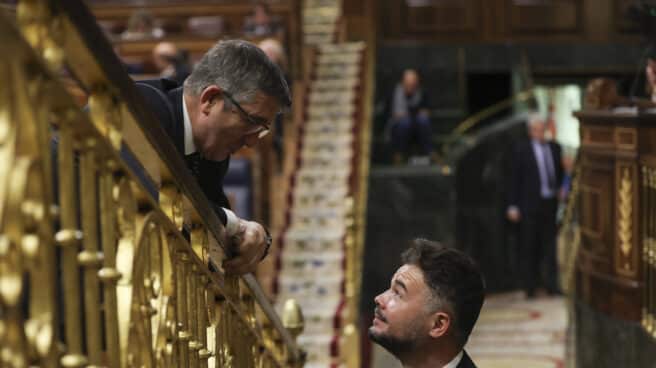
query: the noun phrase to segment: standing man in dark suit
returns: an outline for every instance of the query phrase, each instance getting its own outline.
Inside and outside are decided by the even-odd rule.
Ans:
[[[174,81],[165,79],[137,82],[138,88],[173,141],[179,153],[184,156],[188,166],[198,181],[204,193],[225,227],[228,236],[236,242],[236,257],[224,263],[225,271],[239,274],[253,271],[259,261],[265,257],[271,242],[268,232],[258,223],[238,218],[230,209],[229,203],[223,191],[223,179],[228,168],[230,155],[244,146],[253,146],[269,132],[271,124],[281,110],[291,105],[289,89],[282,72],[258,47],[246,41],[231,40],[219,42],[206,53],[181,87]]]
[[[520,262],[520,269],[524,289],[528,298],[533,298],[540,279],[541,264],[544,266],[542,285],[549,294],[559,293],[556,258],[556,214],[563,176],[560,144],[545,141],[545,122],[538,114],[531,114],[528,121],[529,140],[522,142],[517,146],[513,156],[512,175],[510,184],[509,203],[507,214],[509,221],[519,224]]]
[[[402,256],[403,265],[398,269],[392,278],[390,288],[375,298],[375,317],[368,332],[371,340],[383,347],[400,360],[404,368],[475,368],[474,363],[463,349],[478,318],[484,299],[484,283],[482,275],[478,267],[471,258],[459,251],[425,239],[414,239]]]

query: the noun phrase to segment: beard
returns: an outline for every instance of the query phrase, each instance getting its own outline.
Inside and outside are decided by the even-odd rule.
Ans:
[[[388,334],[380,333],[375,332],[373,326],[368,329],[368,335],[370,339],[388,351],[393,355],[397,357],[413,352],[418,344],[416,336],[406,336],[402,337],[392,336]]]
[[[394,335],[389,333],[381,332],[376,332],[373,325],[369,328],[368,333],[369,338],[374,342],[378,344],[385,349],[398,358],[409,353],[415,352],[422,342],[421,331],[425,316],[421,315],[407,322],[402,327],[398,334]],[[387,319],[376,310],[376,313],[382,321],[389,325]]]

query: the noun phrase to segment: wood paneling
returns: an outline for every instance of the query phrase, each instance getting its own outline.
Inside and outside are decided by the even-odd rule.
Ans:
[[[506,8],[509,20],[508,24],[512,33],[537,32],[548,32],[577,33],[581,31],[582,27],[582,0],[506,0]]]
[[[412,2],[404,2],[402,5],[402,10],[405,28],[408,32],[413,33],[435,32],[438,33],[469,32],[474,31],[478,16],[480,2],[477,0],[440,0],[431,2],[420,2],[416,5],[412,5]]]
[[[620,319],[634,321],[640,321],[642,302],[641,261],[642,247],[640,215],[642,208],[646,204],[641,202],[641,177],[638,169],[642,159],[640,155],[653,151],[653,144],[638,138],[644,136],[652,136],[656,131],[656,119],[650,115],[621,115],[601,111],[576,114],[581,123],[581,146],[580,151],[581,179],[580,214],[581,236],[581,248],[577,262],[580,297],[595,309]]]
[[[634,0],[431,0],[381,0],[379,13],[380,37],[388,41],[412,40],[468,42],[556,41],[560,42],[607,41],[638,41],[636,25],[627,18],[627,10]]]

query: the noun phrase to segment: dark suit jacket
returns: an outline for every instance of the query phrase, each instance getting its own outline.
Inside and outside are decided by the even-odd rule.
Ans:
[[[537,212],[541,198],[541,186],[538,165],[533,149],[532,144],[530,140],[526,140],[517,145],[512,158],[512,174],[509,191],[509,205],[517,206],[523,216],[531,216]],[[563,171],[561,161],[561,147],[556,143],[550,141],[549,145],[552,155],[556,179],[556,196],[563,179]]]
[[[156,117],[173,142],[178,152],[184,157],[184,123],[182,102],[183,88],[174,81],[167,79],[137,81],[136,86],[150,106]],[[207,160],[202,158],[195,162],[189,157],[184,158],[192,173],[196,178],[202,190],[209,200],[211,205],[225,226],[226,222],[226,214],[220,207],[230,208],[229,203],[223,189],[223,179],[228,169],[229,163],[229,158],[221,162]],[[197,164],[196,170],[191,169]]]
[[[463,357],[457,367],[458,368],[476,368],[475,364],[473,362],[466,352],[467,351],[463,351]]]

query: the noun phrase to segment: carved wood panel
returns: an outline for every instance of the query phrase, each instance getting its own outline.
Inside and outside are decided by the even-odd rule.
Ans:
[[[616,234],[613,252],[615,274],[625,277],[636,279],[638,275],[639,264],[638,263],[639,248],[638,227],[638,213],[639,209],[638,196],[638,183],[637,166],[631,161],[626,162],[618,162],[615,171],[615,177],[616,189],[615,193],[616,213]]]
[[[525,32],[544,32],[577,33],[582,30],[582,22],[583,18],[582,9],[582,0],[507,0],[506,3],[510,28],[512,33]]]
[[[582,244],[585,250],[592,256],[601,260],[606,260],[610,252],[613,239],[612,234],[613,202],[604,199],[612,197],[614,175],[612,167],[605,167],[584,167],[582,171],[581,194],[581,211],[580,216],[582,239]]]
[[[581,247],[577,264],[579,285],[582,299],[597,310],[623,320],[639,321],[641,317],[641,300],[642,286],[640,281],[642,246],[640,234],[640,196],[641,179],[638,170],[638,153],[644,150],[642,132],[648,128],[637,125],[642,122],[637,118],[629,118],[603,112],[577,114],[581,123],[581,188],[580,205]],[[638,135],[638,126],[641,130]]]
[[[403,3],[402,10],[404,15],[405,25],[406,29],[412,33],[433,32],[464,32],[473,31],[477,22],[480,0],[435,0],[431,1],[419,0],[410,0]]]

